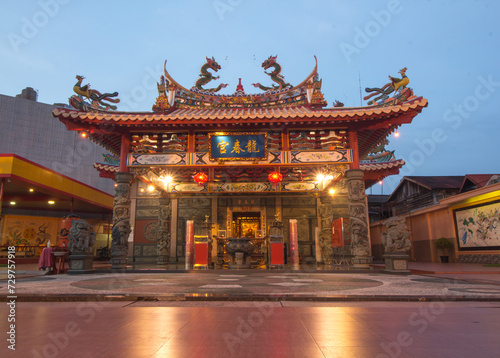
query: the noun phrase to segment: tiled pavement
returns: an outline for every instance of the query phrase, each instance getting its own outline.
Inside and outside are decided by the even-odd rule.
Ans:
[[[223,357],[295,357],[300,358],[333,357],[351,358],[358,357],[439,357],[448,358],[475,357],[488,358],[499,357],[500,308],[498,303],[474,302],[346,302],[342,303],[266,302],[203,302],[184,303],[176,302],[58,302],[46,303],[20,302],[16,308],[16,351],[9,350],[7,341],[3,339],[0,348],[0,357],[64,357],[147,358],[174,357],[178,358]],[[8,332],[7,322],[5,318],[0,323],[0,332]],[[3,318],[7,315],[5,306],[0,309]]]

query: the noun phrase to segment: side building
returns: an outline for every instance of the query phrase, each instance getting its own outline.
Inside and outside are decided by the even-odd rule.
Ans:
[[[83,138],[76,132],[68,132],[61,123],[53,121],[52,112],[58,105],[51,105],[37,102],[37,92],[28,87],[15,97],[0,95],[0,229],[1,245],[14,245],[23,247],[31,253],[36,253],[35,248],[47,245],[48,241],[56,246],[61,227],[61,220],[66,216],[72,214],[92,223],[99,237],[100,246],[107,245],[108,218],[112,212],[114,184],[100,177],[92,166],[95,161],[102,161],[102,156],[106,151],[101,147]]]
[[[392,217],[398,216],[404,218],[409,231],[412,247],[411,256],[414,261],[429,262],[441,262],[441,256],[450,256],[452,262],[491,264],[500,264],[500,174],[471,174],[462,176],[412,176],[404,177],[385,203],[379,208],[380,212],[388,213]],[[387,231],[385,227],[386,220],[370,222],[370,232],[372,240],[372,252],[377,259],[382,259],[384,252],[382,241],[383,233]],[[453,246],[445,250],[435,243],[441,238],[446,238]]]

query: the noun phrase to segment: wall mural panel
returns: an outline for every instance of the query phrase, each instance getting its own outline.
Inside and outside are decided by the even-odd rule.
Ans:
[[[500,201],[496,201],[479,205],[472,206],[455,210],[454,213],[459,250],[496,250],[500,249]]]
[[[49,239],[54,246],[57,243],[58,231],[61,220],[56,218],[33,217],[23,216],[13,216],[5,215],[3,224],[2,245],[46,245]]]

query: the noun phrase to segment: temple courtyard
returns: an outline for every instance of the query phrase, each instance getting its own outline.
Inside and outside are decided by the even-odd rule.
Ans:
[[[15,352],[4,344],[0,349],[2,357],[308,357],[497,357],[500,349],[497,334],[500,328],[500,268],[469,264],[410,263],[411,274],[389,274],[375,264],[368,270],[362,271],[340,266],[301,266],[299,270],[185,270],[180,266],[161,270],[156,266],[131,266],[124,272],[111,272],[106,264],[97,265],[95,274],[71,275],[63,274],[58,275],[39,270],[35,264],[21,265],[16,269],[15,305],[3,304],[0,311],[4,318],[15,312]],[[9,333],[9,321],[2,320],[0,329]],[[2,288],[8,284],[6,274],[2,271]]]

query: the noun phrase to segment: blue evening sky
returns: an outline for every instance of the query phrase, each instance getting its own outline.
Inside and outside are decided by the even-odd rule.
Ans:
[[[247,93],[259,92],[250,83],[270,84],[270,79],[262,72],[261,63],[271,55],[277,55],[287,81],[298,85],[314,68],[314,54],[318,59],[318,72],[323,81],[323,92],[329,105],[336,99],[348,106],[360,106],[360,88],[379,87],[387,83],[388,75],[396,76],[404,66],[415,94],[428,98],[429,106],[411,123],[400,128],[400,138],[392,138],[388,148],[408,163],[399,176],[385,179],[383,193],[391,193],[403,175],[452,175],[500,173],[498,154],[500,86],[500,2],[496,0],[418,0],[380,0],[346,1],[308,0],[220,0],[150,1],[2,0],[0,23],[0,94],[14,96],[29,86],[38,90],[40,103],[64,103],[71,96],[76,74],[87,76],[84,82],[103,92],[119,91],[121,100],[119,111],[150,111],[157,95],[156,84],[163,70],[163,61],[168,60],[167,69],[178,82],[189,88],[194,84],[206,56],[214,57],[222,67],[219,80],[211,84],[229,83],[224,93],[233,93],[240,77]],[[379,194],[382,188],[374,187],[373,193]]]

